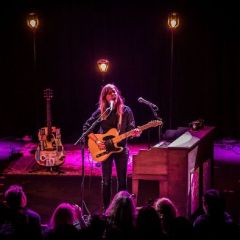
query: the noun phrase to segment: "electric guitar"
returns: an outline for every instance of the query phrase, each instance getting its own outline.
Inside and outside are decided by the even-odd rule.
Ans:
[[[131,136],[133,136],[133,131],[135,130],[131,130],[127,132],[120,135],[118,133],[117,129],[113,128],[104,134],[95,134],[95,135],[98,139],[99,140],[104,142],[106,146],[106,149],[101,150],[98,146],[95,141],[94,141],[90,138],[88,138],[88,147],[92,157],[94,161],[100,162],[105,161],[111,154],[121,152],[123,149],[123,147],[120,147],[116,144],[123,140]],[[153,120],[144,125],[138,127],[141,131],[145,130],[149,128],[158,126],[162,125],[162,121],[158,120]]]
[[[63,164],[65,156],[64,153],[64,149],[61,140],[61,136],[60,129],[53,126],[52,127],[51,105],[51,100],[53,97],[53,92],[51,89],[48,89],[44,90],[44,97],[46,100],[47,125],[47,127],[44,127],[39,130],[38,135],[39,143],[37,149],[35,153],[35,158],[38,164],[42,166],[51,167],[58,166],[62,164]]]

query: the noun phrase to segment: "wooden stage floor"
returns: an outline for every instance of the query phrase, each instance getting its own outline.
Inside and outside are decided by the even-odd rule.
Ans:
[[[17,151],[18,151],[19,157],[10,161],[6,168],[3,170],[3,174],[8,175],[17,174],[32,175],[30,174],[39,175],[54,175],[58,174],[72,176],[82,176],[82,167],[84,167],[84,174],[87,176],[101,176],[101,164],[93,160],[87,148],[84,151],[84,158],[82,157],[82,153],[79,147],[69,144],[64,145],[65,156],[64,163],[59,167],[59,171],[55,171],[47,167],[39,166],[36,161],[34,157],[34,151],[36,148],[36,144],[32,143],[26,143],[19,147]],[[132,175],[132,155],[136,155],[140,149],[147,149],[147,145],[143,144],[134,144],[129,146],[130,155],[128,165],[128,175]],[[116,176],[115,167],[113,170],[113,176]]]

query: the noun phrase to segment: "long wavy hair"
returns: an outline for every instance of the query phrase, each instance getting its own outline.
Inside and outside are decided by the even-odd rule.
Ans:
[[[164,217],[174,219],[172,218],[176,218],[178,214],[178,210],[175,205],[170,199],[166,197],[162,197],[157,199],[154,204],[154,207],[158,213],[160,217],[160,218],[164,216]]]
[[[172,225],[173,220],[178,216],[178,210],[174,203],[168,198],[167,197],[164,197],[157,199],[154,204],[154,207],[159,215],[159,216],[161,220],[163,231],[168,234]]]
[[[55,229],[60,225],[67,224],[73,224],[74,220],[74,210],[73,206],[69,203],[64,202],[62,203],[61,203],[55,208],[50,220],[50,228]]]
[[[115,90],[117,94],[116,108],[118,119],[118,129],[120,129],[121,128],[123,111],[124,101],[118,88],[113,84],[107,84],[102,88],[101,93],[99,99],[99,107],[101,111],[102,117],[101,121],[106,119],[108,115],[107,114],[103,114],[106,110],[108,106],[108,101],[107,103],[106,97],[110,91]]]
[[[114,225],[121,228],[130,228],[134,226],[136,217],[136,209],[134,201],[131,194],[127,191],[123,190],[116,193],[109,206],[105,213],[105,214],[108,218],[109,222]]]

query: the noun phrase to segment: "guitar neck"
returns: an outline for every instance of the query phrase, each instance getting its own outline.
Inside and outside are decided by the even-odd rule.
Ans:
[[[133,135],[133,131],[135,130],[131,130],[127,132],[115,137],[113,140],[114,143],[117,143]],[[153,125],[149,123],[146,124],[138,127],[138,130],[139,128],[142,132],[143,131],[149,128],[153,127]]]
[[[47,100],[47,122],[48,134],[51,134],[52,132],[52,120],[51,111],[51,107],[50,100]]]

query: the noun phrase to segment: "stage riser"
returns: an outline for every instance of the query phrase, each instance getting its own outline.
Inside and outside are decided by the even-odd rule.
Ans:
[[[27,195],[28,199],[28,204],[32,209],[37,211],[41,215],[43,223],[47,223],[54,209],[59,203],[64,202],[68,202],[80,205],[81,207],[81,196],[82,188],[81,190],[82,176],[60,176],[52,175],[54,176],[38,175],[8,175],[5,180],[4,189],[2,190],[6,190],[8,186],[14,184],[18,184],[22,185]],[[92,177],[86,176],[84,182],[84,193],[83,198],[88,208],[91,213],[98,212],[102,210],[101,193],[101,177]],[[116,179],[113,179],[113,193],[115,192],[116,186]],[[129,186],[132,184],[128,184]]]

